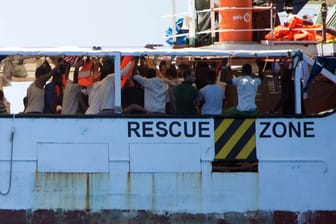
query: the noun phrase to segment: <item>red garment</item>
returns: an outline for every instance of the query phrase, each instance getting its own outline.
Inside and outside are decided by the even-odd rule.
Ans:
[[[88,60],[90,61],[85,62],[82,66],[78,74],[78,84],[85,87],[88,87],[92,85],[94,81],[93,80],[93,76],[92,78],[91,72],[93,65],[93,60]]]

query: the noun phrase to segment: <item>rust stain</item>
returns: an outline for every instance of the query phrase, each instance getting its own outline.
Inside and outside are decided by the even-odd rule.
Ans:
[[[151,204],[152,210],[155,210],[156,208],[156,196],[157,198],[156,192],[155,179],[155,175],[153,172],[152,177],[152,189]]]
[[[90,174],[84,173],[38,173],[38,171],[35,175],[34,190],[34,208],[39,209],[59,208],[72,209],[81,209],[85,210],[90,209],[91,198],[90,197],[91,195]]]
[[[200,214],[176,213],[156,214],[148,210],[137,210],[136,212],[129,210],[108,210],[93,212],[89,212],[81,210],[51,210],[47,209],[39,210],[10,210],[0,209],[0,223],[40,224],[49,223],[59,223],[70,224],[74,223],[79,224],[94,224],[109,220],[108,223],[174,223],[178,224],[187,223],[199,224],[208,223],[233,224],[235,223],[246,224],[260,224],[264,223],[285,224],[291,224],[312,223],[319,224],[336,223],[336,211],[308,211],[300,213],[289,211],[261,211],[239,212],[226,212],[219,214]]]
[[[86,205],[85,207],[88,212],[90,209],[90,175],[88,174],[86,174]]]
[[[130,207],[131,201],[131,173],[129,172],[128,171],[127,180],[126,192],[127,196],[126,194],[127,200],[127,206]]]

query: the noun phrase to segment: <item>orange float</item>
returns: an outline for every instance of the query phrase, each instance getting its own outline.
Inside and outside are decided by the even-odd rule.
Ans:
[[[219,42],[230,41],[252,41],[253,36],[252,35],[252,1],[242,0],[219,0],[219,8],[227,7],[229,9],[220,10],[220,22],[219,26],[220,30],[228,29],[233,30],[237,31],[227,31],[219,33]],[[238,31],[240,30],[251,30],[249,31]]]

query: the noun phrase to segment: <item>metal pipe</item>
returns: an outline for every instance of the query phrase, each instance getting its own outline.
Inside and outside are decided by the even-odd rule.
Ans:
[[[120,65],[121,61],[121,57],[120,53],[116,53],[112,56],[114,56],[115,76],[115,112],[119,114],[122,112],[121,101],[121,81],[120,83],[121,77],[121,67]]]
[[[211,31],[211,42],[212,44],[215,43],[216,35],[215,28],[216,30],[215,23],[215,13],[213,9],[215,8],[215,5],[214,0],[210,0],[210,17],[211,29],[210,27]]]
[[[295,99],[295,113],[299,115],[302,114],[302,109],[301,104],[302,106],[301,93],[301,74],[302,70],[301,57],[300,59],[297,55],[294,59],[294,65],[295,70],[294,77],[294,81]]]
[[[326,22],[328,9],[327,7],[326,0],[322,0],[321,8],[320,13],[321,11],[322,22],[323,31],[322,29],[323,38],[323,43],[326,43]]]
[[[11,147],[11,151],[9,163],[10,163],[9,168],[9,181],[7,189],[5,192],[1,192],[0,190],[0,195],[3,196],[5,196],[9,194],[11,190],[12,183],[13,169],[13,156],[14,146],[14,142],[15,130],[13,129],[10,136]],[[15,119],[15,115],[14,114],[13,119]]]

